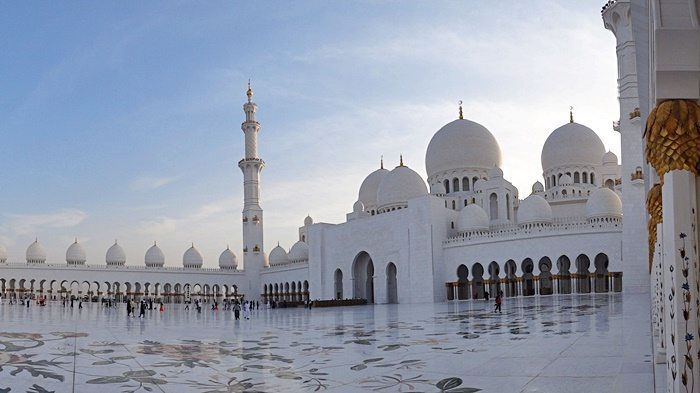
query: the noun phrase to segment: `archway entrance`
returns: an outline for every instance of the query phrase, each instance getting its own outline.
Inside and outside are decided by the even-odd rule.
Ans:
[[[334,277],[334,283],[335,281],[334,288],[335,297],[338,301],[343,299],[343,274],[341,270],[337,269],[335,272]]]
[[[353,262],[354,298],[366,299],[368,303],[374,303],[374,286],[373,282],[374,274],[374,267],[373,262],[368,253],[363,251],[358,254]]]
[[[457,292],[457,300],[465,300],[470,298],[469,291],[469,279],[468,281],[469,272],[468,268],[463,264],[458,267],[457,272],[458,281]]]
[[[552,267],[552,263],[549,257],[544,257],[540,259],[538,266],[540,271],[539,279],[540,291],[540,295],[549,295],[553,294],[553,284],[551,271]]]
[[[608,257],[605,253],[600,253],[594,258],[595,274],[594,287],[596,293],[607,292],[609,291],[608,278],[608,268],[609,262]]]
[[[397,270],[395,264],[390,262],[387,266],[386,270],[387,280],[387,303],[398,303],[397,284]]]

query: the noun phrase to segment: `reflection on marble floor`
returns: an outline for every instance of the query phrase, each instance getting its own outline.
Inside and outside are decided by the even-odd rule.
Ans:
[[[104,309],[94,303],[82,310],[61,307],[60,303],[42,307],[0,306],[0,392],[297,392],[301,391],[372,392],[532,392],[651,391],[653,384],[649,349],[645,347],[648,327],[639,326],[637,331],[626,331],[636,324],[622,321],[623,307],[633,307],[636,298],[615,294],[506,299],[502,314],[491,314],[491,304],[481,301],[439,304],[362,306],[326,309],[284,309],[256,311],[251,320],[233,321],[229,311],[186,311],[172,304],[164,313],[152,310],[145,320],[125,318],[125,309]],[[623,352],[623,340],[640,340],[631,353],[628,345]]]

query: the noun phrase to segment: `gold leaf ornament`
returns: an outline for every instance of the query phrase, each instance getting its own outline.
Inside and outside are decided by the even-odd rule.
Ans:
[[[648,161],[655,169],[662,179],[665,173],[674,170],[685,170],[693,172],[697,175],[700,164],[700,105],[692,100],[668,100],[660,103],[652,110],[648,117],[645,130],[646,150],[646,156]]]

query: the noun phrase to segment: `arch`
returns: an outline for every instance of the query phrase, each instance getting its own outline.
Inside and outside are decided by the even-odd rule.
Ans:
[[[482,265],[478,262],[473,264],[472,269],[472,278],[473,298],[475,299],[484,298],[485,291],[483,275],[484,273],[484,269]]]
[[[493,261],[488,265],[489,281],[489,293],[494,297],[501,291],[500,280],[500,267],[497,262]]]
[[[614,181],[611,179],[607,179],[604,184],[606,188],[609,188],[610,190],[614,190]]]
[[[309,300],[309,284],[307,280],[306,279],[303,283],[303,289],[304,301]]]
[[[554,293],[552,274],[551,271],[552,267],[552,263],[550,258],[545,256],[539,260],[538,265],[540,271],[539,278],[539,291],[540,295],[550,295]]]
[[[453,192],[459,192],[460,190],[460,182],[458,178],[453,178]]]
[[[576,172],[574,172],[573,182],[576,183],[580,183],[580,174],[577,170]]]
[[[469,179],[468,177],[463,177],[462,180],[462,190],[464,191],[468,191],[470,190]]]
[[[506,296],[518,296],[517,275],[516,277],[517,269],[517,263],[511,259],[506,262],[505,266],[506,284]]]
[[[353,298],[359,298],[366,299],[368,303],[374,303],[374,285],[373,281],[374,271],[374,267],[372,259],[368,253],[363,251],[358,253],[353,263],[353,273],[354,289]]]
[[[585,254],[581,254],[575,259],[576,267],[577,281],[576,281],[578,293],[590,293],[591,290],[590,285],[589,269],[590,265],[590,259]]]
[[[498,219],[498,197],[496,193],[491,193],[489,200],[490,220],[494,220]]]
[[[506,219],[509,220],[510,220],[510,199],[509,194],[506,194]]]
[[[531,296],[535,295],[535,282],[533,273],[534,269],[534,261],[530,258],[525,258],[521,264],[521,268],[523,272],[522,279],[522,286],[523,296]]]
[[[452,200],[452,209],[455,210],[456,210],[456,201],[454,200]]]
[[[557,179],[555,175],[552,175],[551,178],[551,185],[552,187],[556,186],[556,181]]]
[[[567,294],[571,294],[571,277],[570,270],[571,264],[569,258],[565,255],[561,255],[557,260],[557,267],[559,279],[558,282],[558,293]]]
[[[588,173],[586,172],[582,172],[582,183],[586,184],[587,182],[588,184]]]
[[[594,174],[592,171],[590,174],[590,184],[595,184],[594,178]]]
[[[396,266],[393,262],[389,262],[386,268],[386,274],[387,280],[386,284],[387,290],[387,302],[393,304],[398,303],[398,298],[397,275],[397,270]]]
[[[450,184],[449,180],[445,179],[447,180],[444,180],[444,185],[445,191],[446,193],[450,193]]]
[[[609,286],[608,277],[608,271],[609,261],[608,256],[604,253],[598,253],[594,259],[595,274],[594,285],[594,289],[596,293],[608,292],[610,290]]]
[[[457,267],[457,300],[465,300],[470,298],[469,291],[469,270],[466,265],[462,264]],[[451,292],[450,295],[454,296]]]
[[[342,270],[338,268],[335,272],[334,275],[334,291],[335,297],[338,301],[339,300],[343,299],[343,275]]]
[[[474,176],[472,179],[472,188],[475,189],[475,186],[476,182],[480,179],[476,176]]]

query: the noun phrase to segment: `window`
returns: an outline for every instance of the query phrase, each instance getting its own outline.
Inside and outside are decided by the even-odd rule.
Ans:
[[[509,194],[506,194],[506,215],[508,220],[510,220],[510,207]]]
[[[478,181],[478,177],[473,177],[472,180],[472,187],[475,187],[476,182]]]
[[[452,209],[455,210],[456,208],[456,203],[454,199],[452,202]]]
[[[445,192],[448,193],[450,193],[450,184],[449,180],[445,180],[444,183]]]
[[[469,179],[468,177],[464,177],[462,180],[462,190],[464,191],[468,191],[470,190]]]
[[[573,178],[574,183],[580,183],[580,176],[579,172],[574,172],[574,180]]]
[[[460,188],[459,187],[459,180],[458,178],[454,178],[453,181],[453,192],[459,192]]]
[[[456,228],[454,226],[454,222],[451,222],[451,229],[452,229]]]
[[[594,177],[594,173],[590,173],[590,184],[595,184]]]
[[[555,175],[552,175],[551,180],[551,185],[552,187],[556,186],[556,179]]]
[[[466,198],[464,201],[464,206],[467,206],[468,205],[468,201]]]
[[[498,199],[497,194],[493,193],[490,196],[490,215],[492,220],[498,219]]]

